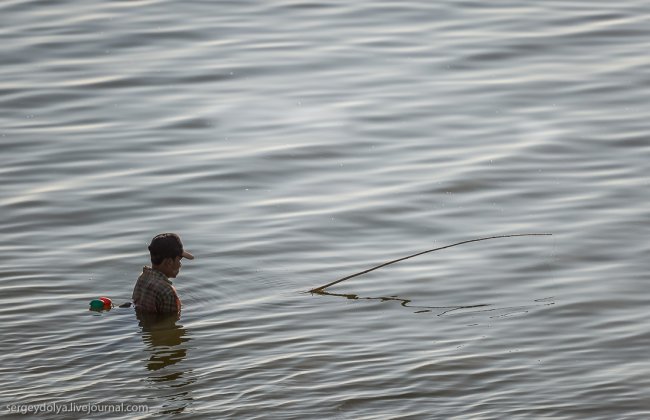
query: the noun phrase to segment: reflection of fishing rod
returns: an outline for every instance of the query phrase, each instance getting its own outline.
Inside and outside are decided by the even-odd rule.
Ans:
[[[311,293],[323,294],[325,289],[329,287],[349,279],[375,270],[386,266],[392,264],[430,252],[436,251],[468,243],[481,241],[500,238],[518,237],[525,236],[550,236],[550,233],[527,233],[523,234],[501,235],[468,240],[453,244],[432,249],[424,251],[404,257],[383,263],[374,267],[342,278],[327,284],[310,290]]]
[[[437,316],[441,316],[456,310],[477,308],[481,308],[491,306],[490,304],[463,305],[451,306],[414,306],[409,304],[413,301],[411,299],[394,296],[366,297],[359,296],[355,294],[335,293],[322,290],[317,293],[324,295],[343,297],[352,300],[379,300],[383,302],[390,301],[398,301],[402,307],[416,309],[420,309],[414,313],[431,312],[431,309],[440,309],[444,311]]]

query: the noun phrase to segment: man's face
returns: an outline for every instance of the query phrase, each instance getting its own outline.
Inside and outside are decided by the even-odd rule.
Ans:
[[[172,261],[171,268],[172,275],[168,276],[171,278],[176,278],[180,271],[182,264],[181,262],[182,256],[178,256]]]
[[[182,266],[181,260],[183,256],[178,256],[174,258],[166,258],[161,266],[164,271],[164,274],[169,278],[175,278],[179,273],[180,269]]]

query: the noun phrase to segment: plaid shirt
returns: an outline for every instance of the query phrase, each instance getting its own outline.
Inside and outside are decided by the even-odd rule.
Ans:
[[[136,309],[148,312],[163,313],[180,313],[181,307],[181,302],[171,281],[165,275],[154,269],[145,266],[142,273],[138,279],[133,290],[132,298]]]

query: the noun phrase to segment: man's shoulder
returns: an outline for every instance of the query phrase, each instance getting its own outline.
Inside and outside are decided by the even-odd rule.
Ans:
[[[132,296],[136,309],[152,312],[160,312],[161,306],[166,306],[167,302],[176,301],[177,295],[175,290],[170,280],[161,273],[149,267],[145,266],[142,273],[139,277],[135,284]],[[164,308],[164,312],[169,312],[175,308],[175,304],[173,308]]]
[[[136,282],[145,283],[152,283],[170,284],[170,282],[165,275],[149,267],[145,266],[142,272],[138,278]]]

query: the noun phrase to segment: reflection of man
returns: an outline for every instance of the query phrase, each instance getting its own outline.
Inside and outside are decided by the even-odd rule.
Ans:
[[[136,310],[145,312],[160,313],[180,313],[181,307],[181,302],[171,280],[177,276],[182,265],[181,258],[194,259],[193,255],[183,250],[183,245],[178,235],[171,233],[164,233],[153,238],[149,247],[152,267],[145,266],[134,287],[132,297]]]
[[[188,340],[185,328],[176,324],[179,318],[177,314],[159,314],[148,312],[142,312],[138,311],[136,312],[142,331],[142,336],[143,340],[148,346],[151,352],[147,365],[147,369],[151,371],[155,371],[176,363],[184,359],[186,355],[186,348],[182,344]]]

